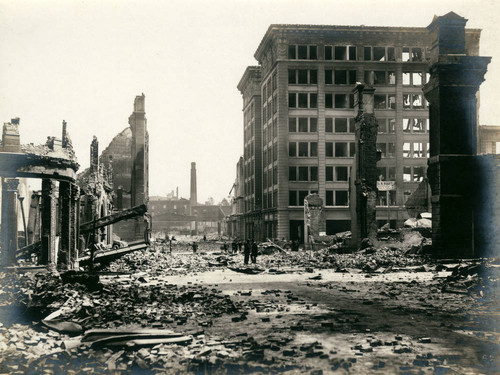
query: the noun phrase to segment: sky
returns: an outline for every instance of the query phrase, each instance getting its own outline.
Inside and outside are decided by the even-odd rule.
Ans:
[[[67,121],[81,170],[89,166],[89,146],[94,135],[98,137],[101,151],[107,146],[114,136],[127,127],[135,96],[144,93],[146,97],[146,114],[150,139],[150,195],[165,195],[178,187],[180,197],[189,197],[190,163],[197,162],[198,200],[203,203],[211,196],[217,202],[227,197],[236,176],[236,164],[243,150],[243,122],[241,94],[236,87],[247,66],[258,64],[253,55],[270,24],[310,24],[426,27],[435,15],[444,15],[451,10],[470,20],[466,27],[483,29],[481,37],[481,55],[494,57],[481,89],[480,123],[484,125],[500,125],[495,116],[497,86],[500,82],[500,44],[495,41],[500,32],[498,19],[500,3],[495,0],[425,0],[413,1],[279,0],[143,1],[0,0],[0,122],[6,122],[15,117],[21,118],[21,143],[44,143],[47,136],[60,136],[63,120]]]

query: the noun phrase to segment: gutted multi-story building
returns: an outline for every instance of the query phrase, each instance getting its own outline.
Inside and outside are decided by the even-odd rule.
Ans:
[[[346,26],[286,25],[270,25],[254,56],[261,66],[247,68],[238,86],[243,95],[244,107],[245,219],[247,237],[303,239],[303,200],[309,193],[318,193],[325,203],[326,231],[330,234],[350,229],[349,195],[349,181],[354,152],[354,99],[352,91],[357,81],[375,87],[374,105],[378,124],[377,147],[383,157],[377,164],[379,180],[395,181],[396,190],[378,193],[377,221],[399,225],[408,217],[403,204],[425,176],[429,151],[429,134],[428,105],[422,93],[422,86],[429,80],[427,59],[432,41],[427,28]],[[471,29],[466,32],[467,54],[478,55],[480,30]]]
[[[260,67],[249,66],[245,71],[237,87],[242,94],[243,100],[244,138],[243,165],[243,173],[244,211],[243,222],[245,234],[245,238],[258,239],[262,237],[262,218],[261,214],[262,206],[262,124],[261,116],[262,114],[261,107],[261,71]]]

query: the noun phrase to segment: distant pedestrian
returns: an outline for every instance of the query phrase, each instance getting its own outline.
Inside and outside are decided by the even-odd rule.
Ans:
[[[226,242],[223,243],[223,248],[224,252],[227,252],[228,250],[228,246]]]
[[[176,240],[174,236],[172,236],[169,241],[170,253],[171,255],[172,253],[172,241],[176,241]]]
[[[240,240],[239,239],[237,243],[238,247],[238,252],[241,253],[242,247],[242,241]]]
[[[236,240],[233,240],[232,245],[231,243],[232,253],[236,253],[238,248],[238,246]]]
[[[196,242],[193,242],[192,246],[193,250],[193,253],[196,253],[197,251],[198,246]]]
[[[254,241],[252,241],[251,250],[251,259],[253,264],[255,264],[257,259],[258,253],[258,246],[256,242]]]
[[[248,264],[250,255],[251,247],[249,240],[246,240],[244,244],[244,264],[246,265]]]
[[[203,237],[203,241],[207,241],[207,238],[205,234]]]

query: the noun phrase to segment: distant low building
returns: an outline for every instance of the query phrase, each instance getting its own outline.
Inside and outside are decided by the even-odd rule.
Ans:
[[[480,125],[478,132],[478,143],[479,154],[500,154],[500,126]]]

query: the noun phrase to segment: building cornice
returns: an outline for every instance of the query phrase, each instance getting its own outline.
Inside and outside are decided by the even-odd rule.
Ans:
[[[252,80],[256,80],[260,82],[261,74],[261,68],[258,66],[248,66],[245,70],[245,71],[237,86],[238,89],[243,95],[245,90],[251,82]]]
[[[283,37],[290,36],[308,35],[313,36],[323,36],[343,34],[362,34],[360,36],[374,34],[384,34],[405,33],[429,35],[429,30],[425,27],[393,27],[371,26],[353,26],[331,25],[312,25],[290,24],[271,24],[259,45],[254,55],[255,59],[260,62],[266,49],[275,37],[279,36]],[[478,34],[480,37],[481,29],[466,29],[466,34]]]

